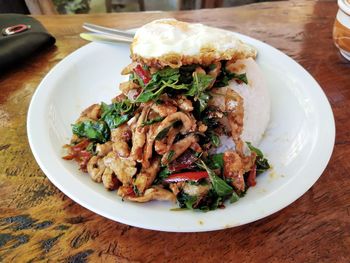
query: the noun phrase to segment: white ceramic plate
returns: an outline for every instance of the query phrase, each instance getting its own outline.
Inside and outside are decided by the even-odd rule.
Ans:
[[[334,120],[330,106],[320,86],[301,66],[289,57],[272,47],[259,41],[243,35],[236,34],[244,41],[256,47],[259,52],[257,61],[265,74],[272,100],[272,113],[270,125],[260,146],[273,166],[272,171],[260,175],[257,180],[257,186],[249,189],[245,197],[235,204],[227,204],[226,208],[205,213],[189,211],[169,211],[176,205],[166,202],[153,202],[142,204],[121,201],[115,192],[107,192],[102,185],[93,182],[88,175],[79,171],[75,163],[62,160],[62,145],[68,143],[71,136],[71,126],[82,110],[91,104],[103,101],[109,102],[116,95],[119,83],[126,78],[119,75],[123,67],[129,63],[129,46],[124,44],[115,45],[92,43],[77,50],[63,60],[49,72],[37,89],[32,99],[28,114],[28,135],[31,148],[38,163],[46,175],[61,191],[81,205],[107,218],[130,225],[155,230],[181,232],[191,232],[215,230],[242,225],[263,218],[289,205],[307,191],[316,181],[322,173],[330,158],[334,144],[335,134]]]

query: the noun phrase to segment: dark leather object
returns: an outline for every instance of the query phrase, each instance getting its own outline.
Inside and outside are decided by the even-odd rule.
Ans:
[[[55,38],[49,34],[40,22],[33,18],[29,16],[17,14],[0,14],[0,74],[4,71],[16,65],[18,65],[30,56],[48,47],[53,45],[55,42]],[[3,30],[8,27],[17,25],[20,24],[30,25],[30,29],[13,35],[4,36],[2,33]]]

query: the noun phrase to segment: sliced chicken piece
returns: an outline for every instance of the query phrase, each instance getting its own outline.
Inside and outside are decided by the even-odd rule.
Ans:
[[[137,65],[137,63],[135,62],[133,62],[131,63],[122,70],[121,74],[123,75],[127,75],[133,72],[133,70]]]
[[[249,171],[250,171],[253,166],[255,162],[256,155],[257,154],[253,153],[249,156],[246,156],[242,157],[237,153],[236,152],[232,152],[226,151],[223,156],[224,164],[224,176],[232,179],[232,185],[238,190],[243,192],[245,189],[244,174]]]
[[[101,106],[98,104],[94,104],[90,106],[83,111],[80,116],[76,122],[81,122],[87,120],[95,120],[95,121],[99,119],[101,115]]]
[[[177,134],[179,133],[180,129],[178,128],[171,127],[167,135],[167,137],[162,140],[159,140],[155,141],[155,150],[158,154],[163,155],[170,150],[171,146],[172,146]]]
[[[140,196],[126,196],[124,197],[128,200],[142,203],[151,201],[152,200],[169,201],[176,202],[176,198],[175,195],[171,192],[162,188],[154,186],[154,187],[149,188],[145,191],[144,195]]]
[[[189,112],[193,111],[193,106],[191,101],[184,96],[180,96],[176,101],[179,108],[181,110],[185,112]]]
[[[125,158],[129,156],[130,154],[130,149],[128,143],[130,140],[132,135],[131,134],[131,130],[129,126],[125,123],[124,124],[111,131],[111,140],[113,143],[113,151],[117,153],[120,157],[124,157]]]
[[[113,170],[107,167],[106,168],[102,176],[102,180],[104,187],[108,190],[114,190],[118,188],[119,184],[119,180],[118,180],[116,175],[114,174]]]
[[[194,134],[190,134],[183,139],[173,144],[168,152],[162,157],[161,162],[164,165],[166,165],[174,160],[184,153],[192,144],[197,142],[197,139],[195,135]]]
[[[146,134],[148,130],[149,126],[143,126],[143,124],[147,117],[150,110],[150,107],[147,103],[143,108],[141,113],[137,121],[136,126],[133,131],[132,138],[132,147],[130,155],[130,157],[134,160],[138,162],[142,162],[142,153],[144,145],[146,141]]]
[[[133,160],[120,158],[115,152],[110,152],[107,156],[103,158],[104,163],[106,167],[110,168],[116,175],[118,179],[122,184],[127,186],[132,184],[132,180],[133,176],[137,173],[136,162]]]
[[[157,134],[166,128],[170,126],[175,122],[177,121],[181,121],[183,125],[180,131],[183,134],[188,133],[186,132],[194,131],[196,127],[196,122],[194,118],[182,112],[176,112],[166,117],[159,125]]]
[[[150,167],[150,160],[153,154],[153,145],[156,135],[157,130],[159,125],[159,123],[154,123],[156,124],[151,125],[146,136],[146,145],[144,149],[143,156],[142,166],[143,168],[147,168]]]
[[[160,169],[160,160],[161,159],[157,158],[152,161],[150,166],[147,168],[142,168],[140,173],[138,174],[134,183],[134,185],[138,190],[139,193],[144,193],[145,190],[150,187],[153,182],[155,179]]]
[[[239,96],[236,92],[231,89],[227,89],[227,95],[225,100],[226,110],[228,113],[227,117],[229,125],[230,125],[232,138],[234,141],[236,145],[236,151],[241,155],[243,155],[243,142],[240,138],[243,130],[244,108],[243,102],[243,98]],[[234,98],[235,103],[234,108],[232,105],[231,107],[232,101],[233,100],[229,98]]]
[[[137,89],[136,90],[140,89],[140,86],[131,80],[125,82],[123,82],[119,84],[119,88],[122,93],[127,96],[129,92],[129,91],[133,90]]]
[[[196,196],[200,197],[206,195],[209,191],[210,190],[210,186],[208,185],[195,185],[187,183],[185,183],[182,189],[183,189],[184,193],[185,193],[192,196]]]
[[[106,167],[104,163],[102,158],[97,156],[93,156],[89,161],[87,164],[87,171],[91,177],[92,180],[98,183],[101,183],[102,181],[102,176],[104,172]]]
[[[176,106],[175,106],[171,104],[166,101],[160,104],[154,103],[152,106],[152,110],[157,113],[162,117],[165,117],[172,114],[176,112],[177,110]]]
[[[103,144],[96,143],[98,144],[96,144],[96,148],[97,156],[102,157],[106,156],[109,152],[111,152],[113,148],[112,147],[112,142],[110,141],[107,142]]]

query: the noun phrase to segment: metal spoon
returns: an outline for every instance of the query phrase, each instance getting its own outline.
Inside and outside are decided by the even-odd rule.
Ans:
[[[88,23],[84,23],[83,28],[94,33],[88,33],[88,32],[80,34],[80,37],[86,40],[91,41],[105,42],[112,43],[131,43],[133,39],[134,35],[135,34],[127,31],[119,30],[111,28],[104,27]]]

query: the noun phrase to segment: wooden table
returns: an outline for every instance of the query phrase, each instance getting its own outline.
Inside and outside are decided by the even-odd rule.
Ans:
[[[350,262],[350,160],[350,64],[341,57],[332,42],[332,27],[337,8],[335,1],[331,2],[303,1],[298,2],[290,1],[257,4],[234,8],[168,13],[158,12],[68,16],[41,16],[37,17],[57,39],[56,46],[40,54],[0,77],[0,262],[135,262],[338,262]],[[314,186],[304,195],[282,211],[251,224],[226,230],[204,233],[165,233],[140,229],[111,221],[91,212],[72,201],[51,184],[34,160],[28,144],[26,132],[26,118],[28,106],[33,93],[41,80],[53,66],[70,53],[86,43],[78,37],[84,21],[103,25],[124,28],[131,28],[160,17],[172,17],[191,22],[197,21],[243,33],[264,41],[281,50],[301,63],[317,80],[323,88],[332,106],[336,121],[337,134],[334,152],[328,167]]]

